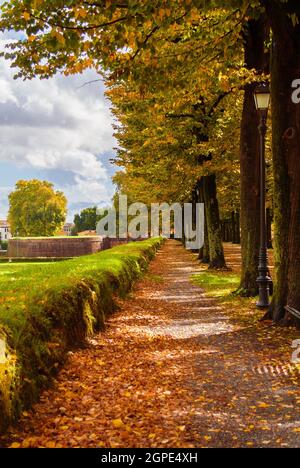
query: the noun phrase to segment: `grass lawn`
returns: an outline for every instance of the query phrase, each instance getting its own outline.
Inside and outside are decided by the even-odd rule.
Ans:
[[[227,271],[216,271],[204,269],[199,273],[192,275],[191,280],[193,283],[203,288],[207,295],[214,298],[229,311],[232,318],[237,318],[246,324],[244,325],[253,325],[262,317],[264,313],[256,307],[257,298],[242,297],[235,292],[239,289],[240,279],[240,274],[237,272]]]
[[[192,276],[192,281],[196,284],[204,288],[208,292],[210,296],[222,298],[223,297],[238,289],[240,281],[240,277],[238,274],[230,272],[218,271],[213,272],[208,270]]]

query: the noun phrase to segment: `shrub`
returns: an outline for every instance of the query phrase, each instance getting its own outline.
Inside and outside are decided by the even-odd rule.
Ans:
[[[7,250],[8,248],[8,242],[6,241],[1,241],[0,244],[1,250]]]

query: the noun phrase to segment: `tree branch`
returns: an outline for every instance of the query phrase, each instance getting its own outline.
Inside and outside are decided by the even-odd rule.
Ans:
[[[115,24],[121,22],[128,20],[133,18],[133,16],[126,16],[110,21],[96,25],[96,24],[88,26],[77,26],[65,25],[61,23],[55,23],[46,19],[42,17],[35,16],[34,14],[30,13],[31,17],[38,21],[42,21],[45,24],[54,27],[58,27],[62,29],[69,30],[85,31],[107,27]]]

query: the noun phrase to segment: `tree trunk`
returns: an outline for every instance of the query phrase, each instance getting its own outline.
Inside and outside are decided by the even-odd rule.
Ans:
[[[271,208],[267,208],[266,213],[266,218],[267,236],[267,247],[268,249],[272,249],[273,248],[272,241],[272,223],[273,219],[272,212]]]
[[[235,244],[240,244],[240,222],[239,213],[234,211],[231,214],[232,235],[232,243]]]
[[[229,220],[227,220],[226,223],[226,242],[228,242],[232,241],[232,238],[231,225]]]
[[[209,264],[210,262],[210,257],[209,242],[207,224],[207,218],[205,213],[204,237],[203,254],[202,253],[201,263],[205,264]]]
[[[215,174],[203,177],[203,190],[205,206],[207,231],[209,247],[209,258],[210,256],[209,268],[214,269],[226,268],[221,232],[221,226],[219,214],[219,209],[217,197],[216,182],[216,178]]]
[[[247,84],[245,88],[244,101],[241,126],[240,147],[241,191],[241,211],[240,215],[241,229],[241,238],[242,270],[240,288],[242,294],[246,296],[255,296],[258,292],[257,278],[258,274],[258,261],[260,241],[260,230],[259,221],[260,217],[259,190],[259,135],[258,128],[259,122],[253,95],[256,84]],[[251,20],[247,23],[244,32],[245,63],[247,68],[252,69],[256,69],[260,73],[266,70],[266,56],[264,48],[264,43],[267,31],[265,19],[261,17],[259,20]]]
[[[236,244],[240,244],[241,243],[240,230],[240,215],[239,211],[237,211],[235,217],[236,215]]]
[[[275,250],[276,280],[272,304],[270,310],[271,317],[276,321],[286,320],[290,319],[284,308],[286,304],[300,311],[300,170],[300,104],[292,101],[292,85],[293,81],[300,78],[300,6],[293,2],[289,1],[285,4],[277,1],[269,1],[265,1],[273,32],[273,40],[271,70],[272,118],[273,134],[273,156],[274,190]],[[294,12],[298,18],[298,23],[294,27],[291,16]]]
[[[200,249],[199,254],[199,260],[201,260],[201,263],[205,264],[209,264],[210,260],[209,253],[209,242],[208,238],[207,221],[206,211],[205,204],[203,186],[203,179],[202,177],[198,184],[199,194],[199,201],[200,203],[204,203],[204,214],[205,218],[204,227],[204,244],[202,249]]]
[[[236,224],[235,216],[235,212],[233,212],[235,211],[231,212],[231,223],[232,237],[231,241],[234,245],[235,241],[235,237],[236,229],[235,222]]]

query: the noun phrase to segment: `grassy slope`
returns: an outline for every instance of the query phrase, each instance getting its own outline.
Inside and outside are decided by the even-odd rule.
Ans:
[[[97,254],[57,263],[24,265],[0,265],[0,338],[4,339],[7,345],[5,362],[1,364],[1,352],[0,356],[0,427],[15,418],[25,406],[30,404],[38,397],[40,389],[47,383],[64,360],[68,349],[82,343],[96,330],[102,328],[106,316],[115,310],[114,293],[124,294],[131,288],[132,284],[146,267],[161,242],[157,238],[145,241],[127,244]]]

